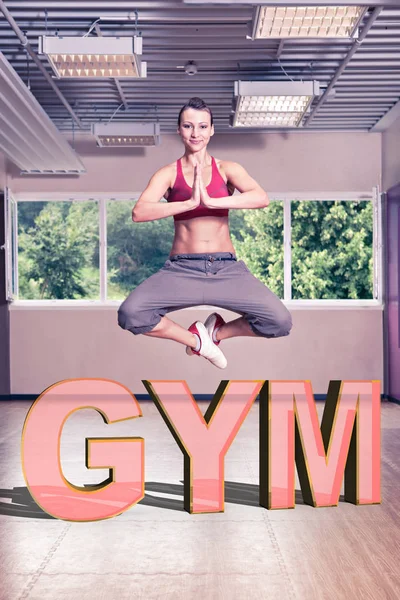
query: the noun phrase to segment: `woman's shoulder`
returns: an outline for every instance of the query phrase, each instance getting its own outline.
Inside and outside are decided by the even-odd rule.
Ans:
[[[164,195],[164,198],[167,199],[174,184],[177,174],[177,160],[174,161],[160,168],[158,172],[162,173],[169,181],[169,184],[168,189]]]
[[[237,167],[241,168],[239,164],[233,161],[224,159],[219,159],[215,156],[214,158],[218,167],[226,173],[227,173],[234,171]]]
[[[174,161],[165,165],[158,170],[165,172],[163,173],[169,172],[176,171],[177,160]]]
[[[163,166],[158,169],[155,174],[156,176],[165,178],[173,180],[172,179],[176,173],[176,162],[178,161],[174,161]]]
[[[223,159],[219,159],[216,157],[214,157],[217,167],[227,186],[230,194],[231,195],[234,193],[235,187],[231,181],[232,172],[235,168],[236,163]]]

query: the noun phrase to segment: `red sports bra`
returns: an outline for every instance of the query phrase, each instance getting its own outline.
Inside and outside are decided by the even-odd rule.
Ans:
[[[175,182],[166,201],[170,202],[188,200],[192,194],[192,188],[187,184],[183,175],[181,159],[177,160],[177,174]],[[210,197],[225,197],[231,195],[226,184],[221,175],[216,164],[214,157],[212,157],[212,175],[211,182],[206,188]],[[204,216],[228,216],[229,212],[228,208],[218,209],[212,209],[199,204],[196,208],[179,214],[174,215],[174,221],[184,220]]]

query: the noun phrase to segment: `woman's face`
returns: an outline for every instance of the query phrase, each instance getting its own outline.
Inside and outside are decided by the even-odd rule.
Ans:
[[[189,108],[182,112],[180,126],[177,130],[185,146],[189,148],[191,152],[196,152],[206,147],[210,138],[214,133],[214,126],[211,126],[211,117],[208,111]]]

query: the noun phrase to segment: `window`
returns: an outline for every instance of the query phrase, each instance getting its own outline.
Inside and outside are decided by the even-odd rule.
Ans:
[[[121,301],[139,284],[161,268],[167,259],[172,245],[174,234],[173,218],[166,218],[148,222],[136,223],[132,221],[132,210],[134,203],[130,201],[121,201],[117,202],[107,199],[106,203],[107,225],[107,298],[111,300],[117,300]]]
[[[14,197],[8,190],[7,209],[8,222],[6,243],[9,247],[8,299],[23,303],[67,301],[71,303],[89,304],[120,303],[139,284],[161,268],[168,256],[174,236],[173,218],[141,223],[132,222],[132,208],[139,195],[113,198],[106,194],[90,195],[81,194],[76,197],[23,194]],[[369,304],[381,302],[381,198],[376,187],[372,193],[346,194],[319,194],[316,198],[302,194],[285,194],[273,196],[268,208],[255,210],[230,210],[231,236],[238,258],[243,259],[253,274],[262,281],[281,299],[295,304],[323,302]]]
[[[38,300],[73,299],[100,300],[99,253],[99,208],[97,200],[87,200],[47,201],[38,200],[17,202],[18,214],[18,243],[17,248],[18,298],[25,300]]]

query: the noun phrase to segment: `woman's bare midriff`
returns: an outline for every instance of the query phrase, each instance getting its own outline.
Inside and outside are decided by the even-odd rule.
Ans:
[[[235,252],[230,236],[229,223],[229,216],[223,217],[203,216],[174,222],[175,228],[175,235],[170,255],[179,254],[196,253]],[[204,176],[205,184],[211,180],[212,172],[211,166],[204,169]],[[171,170],[171,188],[176,177],[176,162],[170,164]],[[221,160],[215,159],[216,163],[225,182],[226,182],[226,177],[221,168]],[[189,179],[193,180],[194,173],[192,173]],[[168,199],[168,192],[164,197]]]
[[[175,222],[175,235],[170,255],[179,254],[196,253],[235,252],[230,236],[229,227],[229,217],[222,217],[204,216],[186,220]]]

